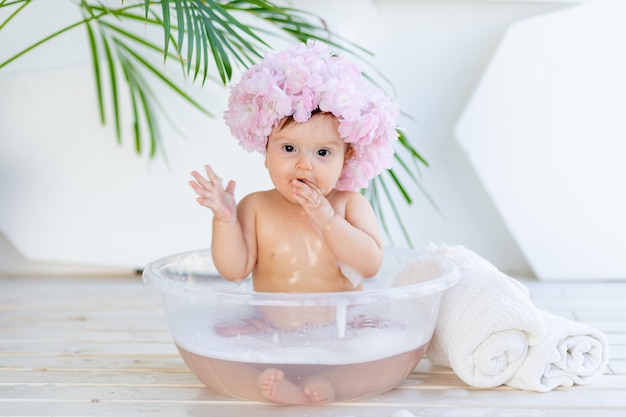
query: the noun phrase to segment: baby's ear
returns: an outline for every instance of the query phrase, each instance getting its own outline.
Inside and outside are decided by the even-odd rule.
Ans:
[[[351,144],[346,144],[347,147],[346,150],[344,157],[344,163],[346,162],[354,156],[354,149]]]

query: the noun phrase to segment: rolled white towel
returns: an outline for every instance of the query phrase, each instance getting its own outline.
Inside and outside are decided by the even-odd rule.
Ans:
[[[468,385],[485,388],[501,385],[510,380],[526,358],[528,347],[537,344],[545,337],[546,329],[539,310],[529,300],[527,288],[518,281],[502,273],[487,261],[465,247],[432,244],[426,248],[426,252],[445,256],[457,264],[460,271],[460,281],[443,294],[434,334],[426,354],[433,364],[448,366]]]
[[[506,384],[517,388],[542,392],[550,391],[560,386],[569,388],[575,384],[582,385],[590,384],[606,370],[609,355],[607,338],[601,331],[590,326],[542,311],[542,315],[546,324],[547,330],[545,337],[541,342],[529,348],[526,359],[516,373]]]

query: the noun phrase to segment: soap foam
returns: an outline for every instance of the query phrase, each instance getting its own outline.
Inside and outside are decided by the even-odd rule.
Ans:
[[[218,359],[242,362],[258,363],[311,364],[322,365],[359,363],[382,359],[415,349],[427,343],[430,339],[408,332],[404,329],[386,327],[376,328],[367,327],[357,328],[346,326],[344,335],[337,335],[337,328],[334,324],[315,329],[315,334],[303,334],[296,330],[285,331],[275,330],[231,337],[223,337],[216,333],[211,325],[205,326],[194,334],[179,334],[174,338],[179,346],[198,355]]]

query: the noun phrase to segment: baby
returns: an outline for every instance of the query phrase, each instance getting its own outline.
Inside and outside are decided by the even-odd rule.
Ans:
[[[197,202],[213,210],[212,254],[217,271],[228,280],[240,280],[252,273],[253,286],[256,291],[282,292],[316,292],[353,290],[355,286],[342,271],[342,267],[358,277],[369,278],[377,273],[383,257],[383,249],[374,212],[369,203],[359,192],[335,189],[344,166],[352,153],[351,146],[343,141],[338,132],[337,116],[326,112],[316,112],[307,122],[297,123],[291,117],[283,118],[268,136],[265,163],[275,189],[248,194],[236,207],[233,193],[236,184],[232,181],[224,188],[221,179],[207,166],[207,179],[194,171],[195,181],[191,183],[199,197]]]
[[[237,204],[234,196],[235,182],[231,180],[225,186],[210,166],[206,166],[206,177],[194,171],[191,185],[198,196],[197,201],[213,212],[212,256],[218,272],[226,279],[236,281],[252,275],[253,290],[268,292],[331,292],[361,289],[361,280],[374,276],[379,270],[384,252],[374,212],[368,201],[358,191],[383,170],[391,166],[398,107],[380,91],[365,82],[358,67],[342,57],[334,56],[325,44],[310,41],[276,54],[270,54],[243,74],[241,81],[232,88],[225,120],[244,149],[262,152],[274,189],[248,194]],[[319,378],[299,386],[284,379],[282,371],[271,368],[261,373],[258,382],[262,395],[271,401],[303,403],[332,401],[332,392]],[[295,319],[266,311],[263,315],[272,326],[295,327],[302,325],[302,316]],[[308,322],[329,322],[335,313],[321,310],[304,318]]]

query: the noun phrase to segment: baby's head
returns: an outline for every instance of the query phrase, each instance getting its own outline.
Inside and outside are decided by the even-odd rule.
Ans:
[[[306,44],[298,44],[282,52],[267,55],[263,60],[246,71],[239,82],[231,90],[228,109],[224,117],[233,134],[245,149],[265,153],[267,139],[273,128],[284,122],[284,118],[293,118],[294,122],[304,123],[316,112],[330,113],[337,118],[339,135],[350,147],[350,157],[346,162],[336,188],[342,190],[356,190],[367,186],[369,180],[391,166],[393,158],[393,144],[397,137],[396,125],[398,106],[379,89],[366,82],[357,66],[341,56],[334,56],[328,46],[320,42],[310,41]]]

